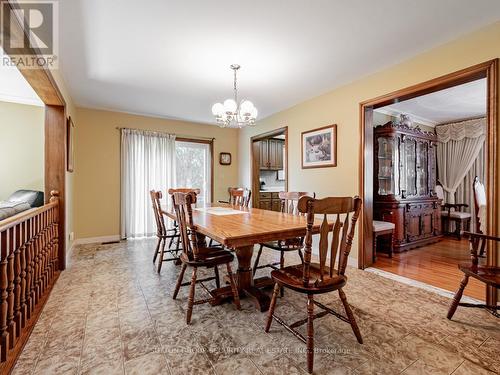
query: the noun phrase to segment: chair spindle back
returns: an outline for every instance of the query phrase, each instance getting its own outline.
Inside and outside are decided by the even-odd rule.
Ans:
[[[229,203],[232,205],[236,205],[246,207],[250,206],[249,205],[250,200],[251,196],[251,190],[250,190],[246,188],[228,188],[229,198]]]
[[[299,212],[298,207],[298,202],[300,198],[304,196],[308,196],[314,198],[316,196],[314,192],[310,193],[311,192],[279,192],[279,197],[281,205],[281,209],[280,209],[282,213],[286,213],[294,215],[303,216],[306,214]]]
[[[326,283],[334,277],[335,263],[338,255],[337,271],[337,275],[344,275],[355,232],[355,228],[360,212],[362,201],[360,197],[332,197],[321,199],[316,199],[305,196],[299,199],[298,208],[300,212],[306,214],[307,218],[303,275],[303,280],[304,286],[308,286],[310,281],[310,271],[312,248],[313,224],[314,226],[315,215],[323,215],[323,220],[320,229],[319,254],[320,261],[319,278],[313,282],[316,286]],[[327,215],[336,215],[336,219],[332,227],[328,222]],[[326,263],[328,256],[330,252],[330,262],[327,273]],[[332,232],[332,240],[329,248],[329,233]],[[349,222],[351,212],[353,216]],[[342,223],[342,216],[345,217]]]

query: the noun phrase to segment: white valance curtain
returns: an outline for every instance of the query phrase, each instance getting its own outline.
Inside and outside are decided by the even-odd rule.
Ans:
[[[167,190],[175,185],[175,163],[176,159],[175,146],[175,135],[157,132],[128,129],[121,129],[121,238],[128,238],[150,236],[156,232],[155,220],[153,214],[149,191],[153,190],[162,191],[165,195]]]
[[[445,192],[445,200],[449,203],[469,203],[472,195],[472,182],[470,188],[464,185],[471,180],[468,174],[474,165],[475,172],[484,167],[484,161],[477,162],[478,157],[483,154],[483,150],[486,133],[486,118],[479,119],[469,120],[460,122],[436,126],[436,132],[438,140],[437,151],[438,176]],[[456,197],[457,189],[462,185],[459,196],[463,199],[467,198],[466,201],[456,201]],[[484,172],[477,174],[484,177]]]

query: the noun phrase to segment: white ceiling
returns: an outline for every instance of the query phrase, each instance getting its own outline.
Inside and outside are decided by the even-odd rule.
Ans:
[[[480,117],[485,116],[487,109],[487,84],[486,79],[481,79],[472,82],[432,93],[408,100],[377,109],[376,111],[382,113],[397,117],[400,114],[407,114],[416,122],[424,125],[433,126],[454,121]]]
[[[392,65],[500,19],[500,1],[496,0],[350,0],[256,0],[250,1],[208,0],[145,0],[60,0],[61,26],[61,66],[72,95],[79,106],[108,109],[209,123],[213,123],[211,105],[232,95],[232,73],[228,66],[234,62],[242,65],[239,75],[240,95],[254,102],[262,118],[363,76]]]
[[[39,106],[43,106],[44,104],[24,77],[15,66],[9,66],[6,64],[0,64],[0,101],[9,102]],[[4,53],[3,49],[0,46],[0,57],[3,61],[4,57],[8,58]]]

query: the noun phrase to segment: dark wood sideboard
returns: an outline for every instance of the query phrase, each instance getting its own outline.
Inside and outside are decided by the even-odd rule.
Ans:
[[[436,178],[436,146],[437,140],[435,134],[393,122],[389,122],[374,128],[374,220],[380,220],[395,223],[394,244],[394,252],[400,252],[439,241],[442,235],[441,230],[441,203],[435,194]]]

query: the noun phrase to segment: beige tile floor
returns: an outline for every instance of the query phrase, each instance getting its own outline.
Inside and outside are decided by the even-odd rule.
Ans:
[[[67,270],[62,273],[28,342],[14,370],[15,374],[297,374],[304,374],[306,366],[305,346],[275,322],[268,335],[262,330],[266,315],[256,311],[248,300],[243,300],[243,311],[236,311],[231,303],[215,307],[205,305],[195,306],[191,326],[186,326],[184,316],[188,288],[182,288],[178,301],[170,299],[179,268],[166,262],[160,276],[156,273],[151,260],[154,240],[137,240],[104,246],[88,245],[77,247],[70,258]],[[399,283],[371,273],[348,268],[349,282],[345,289],[365,341],[363,345],[357,343],[349,325],[331,316],[317,320],[315,326],[317,353],[315,359],[315,374],[477,374],[500,373],[500,322],[486,311],[459,308],[453,321],[448,321],[445,317],[450,300],[434,293]],[[305,301],[303,296],[287,291],[284,298],[278,300],[277,312],[282,318],[290,320],[304,317]],[[341,307],[336,293],[319,297],[322,302],[337,309]],[[299,260],[293,253],[286,261],[293,263]],[[275,254],[267,252],[268,259]]]

